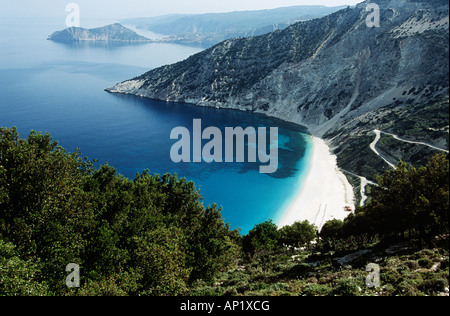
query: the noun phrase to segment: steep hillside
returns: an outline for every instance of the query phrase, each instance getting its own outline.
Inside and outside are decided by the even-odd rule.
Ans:
[[[54,33],[48,37],[49,40],[58,41],[64,41],[68,42],[79,41],[99,41],[138,42],[149,42],[150,40],[119,24],[114,24],[106,26],[92,29],[88,29],[77,27],[73,27],[60,31]]]
[[[283,30],[256,37],[227,40],[184,61],[156,69],[136,78],[118,84],[106,90],[115,93],[126,93],[154,99],[191,103],[201,106],[228,108],[261,113],[306,126],[314,135],[325,138],[338,156],[340,164],[346,166],[352,172],[371,177],[389,167],[380,157],[374,156],[369,147],[375,137],[373,129],[383,129],[382,122],[387,120],[394,124],[388,128],[395,130],[397,121],[405,123],[405,115],[415,122],[420,121],[422,117],[412,114],[437,104],[448,110],[449,68],[449,10],[447,2],[424,0],[415,1],[379,0],[381,27],[369,28],[366,21],[371,11],[367,11],[367,2],[337,12],[320,19],[297,23]],[[448,113],[439,121],[423,121],[420,129],[428,132],[410,135],[411,139],[425,139],[434,144],[448,150]],[[372,156],[369,162],[364,152]],[[353,163],[344,163],[349,159]]]
[[[333,7],[329,7],[317,5],[308,5],[306,6],[293,6],[267,10],[241,11],[222,13],[194,14],[188,15],[180,14],[146,18],[136,18],[123,20],[122,23],[129,25],[133,25],[140,29],[147,30],[167,36],[158,42],[167,42],[185,44],[199,44],[205,46],[212,46],[227,39],[238,37],[256,36],[272,32],[276,30],[283,29],[294,23],[321,17],[337,11],[346,6]]]

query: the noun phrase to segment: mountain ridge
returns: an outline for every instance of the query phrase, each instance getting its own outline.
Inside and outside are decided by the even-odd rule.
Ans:
[[[255,36],[266,34],[276,30],[283,29],[296,22],[306,20],[322,17],[347,6],[330,7],[315,5],[307,5],[305,6],[299,6],[283,7],[274,9],[245,11],[238,11],[222,13],[188,14],[178,14],[161,16],[150,18],[142,18],[126,19],[121,22],[126,25],[133,25],[139,29],[146,30],[159,34],[165,35],[164,38],[156,40],[156,42],[194,45],[211,46],[230,38]]]
[[[368,1],[318,19],[297,23],[285,29],[261,36],[228,40],[176,64],[164,66],[105,90],[114,93],[125,93],[158,100],[190,103],[202,106],[235,109],[263,114],[307,127],[312,134],[325,139],[334,153],[338,154],[338,161],[342,163],[341,152],[356,140],[359,142],[381,126],[372,113],[383,113],[377,119],[403,108],[407,109],[416,106],[422,109],[435,104],[448,109],[449,68],[448,57],[449,18],[448,5],[443,1],[379,1],[381,24],[379,28],[369,28],[365,23],[370,12],[366,11]],[[436,139],[424,132],[425,140],[431,143],[445,144],[448,150],[448,116],[446,125],[431,127],[439,129],[447,127],[447,132]],[[382,172],[388,167],[378,160],[376,172],[370,172],[369,178],[374,180],[374,174]],[[349,171],[357,173],[364,169],[348,165]],[[355,158],[362,165],[369,164],[358,157],[358,152],[354,151]]]

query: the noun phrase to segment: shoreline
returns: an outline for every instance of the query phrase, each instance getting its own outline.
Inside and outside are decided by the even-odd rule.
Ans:
[[[297,185],[297,192],[294,197],[285,202],[282,208],[283,212],[278,217],[277,221],[279,229],[284,226],[291,225],[298,221],[308,220],[311,224],[315,224],[320,230],[325,223],[329,220],[336,219],[344,220],[351,212],[345,211],[345,207],[350,206],[353,212],[355,209],[354,192],[352,187],[343,173],[339,169],[337,165],[337,157],[331,154],[329,147],[324,140],[310,134],[308,135],[313,147],[311,157],[309,163],[309,170],[306,176],[301,177]],[[104,89],[108,93],[133,96],[168,103],[177,103],[196,107],[217,108],[213,106],[207,105],[200,105],[193,102],[167,100],[163,100],[133,93],[125,92],[114,89],[119,83],[112,87]],[[259,115],[304,129],[307,131],[311,128],[288,119],[268,115],[265,113],[254,112],[253,115]],[[243,109],[224,107],[219,107],[220,110],[226,110],[244,112],[249,112]]]
[[[334,219],[344,220],[350,213],[344,209],[350,206],[353,212],[355,207],[353,187],[350,184],[345,176],[339,169],[337,165],[337,157],[331,154],[328,146],[325,141],[311,135],[313,147],[309,170],[305,180],[300,185],[298,194],[283,215],[279,227],[291,225],[297,221],[302,221],[307,220],[312,224],[316,225],[320,230],[327,221]]]

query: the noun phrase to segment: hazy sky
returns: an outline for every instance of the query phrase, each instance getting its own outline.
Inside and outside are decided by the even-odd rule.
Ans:
[[[67,4],[72,3],[77,3],[80,8],[80,13],[81,19],[118,19],[130,17],[145,17],[176,13],[201,13],[267,9],[297,5],[324,5],[328,6],[347,5],[353,5],[363,1],[361,0],[219,0],[106,0],[0,0],[0,17],[49,17],[56,18],[60,17],[64,19],[67,15],[65,9]]]

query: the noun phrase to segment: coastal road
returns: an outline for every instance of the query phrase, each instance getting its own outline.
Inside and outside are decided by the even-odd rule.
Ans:
[[[392,169],[396,169],[396,166],[392,163],[382,154],[378,151],[376,147],[381,138],[382,134],[388,135],[399,141],[407,143],[425,146],[429,147],[436,150],[444,152],[449,153],[449,151],[435,146],[431,144],[422,142],[408,140],[400,138],[399,136],[394,134],[375,129],[374,132],[376,136],[374,141],[370,145],[371,150],[378,156],[386,162]],[[357,175],[349,171],[343,170],[344,172],[359,178],[361,181],[361,189],[360,193],[361,195],[361,200],[360,205],[363,206],[367,199],[365,189],[367,185],[378,185],[362,176]]]
[[[376,149],[376,146],[381,138],[381,131],[376,129],[374,132],[376,134],[376,138],[375,139],[370,145],[371,150],[378,156],[384,160],[391,168],[396,169],[396,166],[393,164],[383,155]]]
[[[435,146],[428,143],[421,142],[408,140],[400,138],[399,136],[394,134],[382,131],[376,129],[373,131],[376,135],[376,136],[375,140],[371,143],[370,147],[372,151],[386,162],[391,168],[396,169],[396,166],[393,164],[383,155],[376,149],[376,146],[381,138],[381,134],[383,134],[391,136],[395,139],[402,142],[419,145],[426,146],[432,148],[432,149],[444,152],[449,153],[449,151]]]
[[[427,146],[433,149],[444,152],[449,153],[449,151],[435,146],[427,143],[414,141],[406,140],[399,137],[397,135],[382,131],[378,131],[378,132],[391,136],[397,140],[408,143],[420,145]]]
[[[364,177],[351,172],[346,170],[342,170],[343,172],[351,175],[360,179],[361,183],[360,190],[361,199],[360,204],[361,207],[365,205],[365,203],[367,200],[366,189],[367,185],[372,185],[377,186],[378,184],[372,181],[371,181]]]

